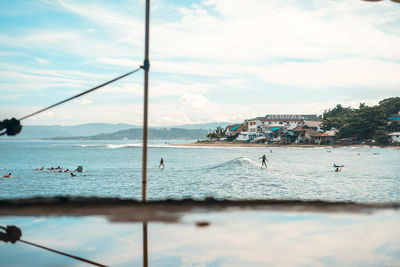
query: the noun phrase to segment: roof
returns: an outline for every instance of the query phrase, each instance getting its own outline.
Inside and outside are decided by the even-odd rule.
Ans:
[[[295,131],[293,132],[298,131],[306,131],[308,129],[312,129],[307,125],[302,125],[300,126],[299,126],[293,129],[292,131]]]
[[[264,120],[264,117],[257,117],[255,118],[249,119],[246,121],[260,120]]]
[[[321,118],[314,114],[268,114],[263,118],[266,120],[294,120],[301,121],[305,120],[316,121],[320,121],[321,119]]]
[[[316,137],[327,137],[332,136],[327,133],[320,133],[318,134],[313,135]]]
[[[272,132],[273,132],[278,130],[282,127],[275,127],[270,130]]]
[[[390,136],[400,135],[400,132],[393,132],[391,133],[387,134]]]
[[[322,121],[318,120],[320,121],[310,120],[312,121],[306,120],[305,123],[307,126],[314,127],[319,127],[322,123]]]
[[[316,136],[317,134],[321,134],[319,132],[311,128],[307,128],[309,129],[305,129],[306,134],[307,133],[311,136]]]
[[[234,131],[240,127],[240,125],[238,125],[234,126],[231,130],[232,131]]]

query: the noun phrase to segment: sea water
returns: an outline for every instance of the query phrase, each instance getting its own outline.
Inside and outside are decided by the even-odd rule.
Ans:
[[[365,201],[369,202],[400,201],[400,150],[392,148],[366,147],[343,147],[339,148],[319,147],[310,148],[298,147],[207,147],[174,146],[174,144],[186,143],[194,141],[150,141],[148,151],[148,199],[156,200],[173,198],[177,199],[188,198],[203,199],[207,197],[222,199],[298,199],[309,200],[316,199],[338,201]],[[0,199],[22,198],[37,196],[96,196],[141,199],[141,189],[142,149],[140,141],[54,141],[0,140],[0,175],[12,173],[13,178],[0,178]],[[80,165],[85,170],[74,178],[68,173],[58,173],[46,169],[60,166],[64,169],[75,169]],[[261,168],[261,161],[260,157],[265,154],[268,160],[268,168]],[[334,172],[333,164],[344,165],[341,172]],[[166,169],[159,169],[160,158],[164,159]],[[41,167],[45,167],[45,171],[33,171]]]

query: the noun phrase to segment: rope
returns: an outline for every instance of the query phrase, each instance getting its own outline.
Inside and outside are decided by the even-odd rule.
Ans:
[[[45,247],[40,245],[23,240],[19,239],[18,241],[34,246],[59,254],[85,262],[96,266],[107,267],[107,266],[102,264],[91,261],[86,259],[69,254],[59,251]]]
[[[84,95],[96,90],[107,85],[116,81],[132,74],[138,71],[142,68],[143,68],[141,65],[140,67],[132,71],[125,74],[114,79],[97,86],[88,90],[71,97],[52,105],[47,107],[28,115],[23,117],[18,120],[21,121],[28,118],[38,114],[52,108],[67,102]]]
[[[8,225],[7,227],[0,226],[0,230],[1,229],[5,230],[5,232],[0,231],[0,241],[2,241],[6,243],[9,242],[13,244],[17,242],[17,241],[34,246],[59,254],[75,259],[81,261],[97,266],[103,266],[101,267],[107,266],[86,259],[69,254],[59,251],[42,246],[28,241],[22,240],[20,238],[22,235],[21,229],[16,226],[12,225]]]

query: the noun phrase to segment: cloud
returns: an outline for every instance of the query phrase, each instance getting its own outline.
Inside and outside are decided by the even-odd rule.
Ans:
[[[159,103],[155,102],[149,104],[149,126],[171,126],[183,124],[191,124],[213,122],[241,122],[246,119],[269,114],[295,114],[299,113],[316,114],[321,114],[326,109],[332,108],[338,104],[337,100],[299,102],[296,106],[291,104],[269,103],[252,105],[240,104],[234,104],[214,102],[210,100],[204,95],[190,93],[184,95],[173,101]],[[74,125],[84,123],[98,122],[115,123],[116,119],[120,122],[142,125],[143,113],[142,98],[139,103],[125,104],[116,104],[110,103],[104,104],[92,97],[93,99],[91,104],[71,103],[57,107],[51,110],[51,116],[35,116],[23,122],[29,124],[52,125],[57,124],[61,121],[66,125]],[[12,106],[8,106],[0,105],[0,113],[5,117],[22,117],[44,107],[35,105]],[[358,101],[351,99],[339,102],[344,106],[358,107],[359,103],[363,102],[368,105],[372,105],[376,104],[386,96],[381,96],[376,98],[365,98]],[[107,95],[102,95],[98,97],[104,99]]]
[[[202,6],[193,6],[182,10],[182,19],[175,23],[165,23],[161,25],[153,25],[153,47],[159,53],[165,56],[176,56],[192,58],[202,58],[235,61],[261,61],[269,57],[274,58],[278,57],[293,58],[329,59],[344,55],[349,56],[384,57],[388,59],[399,56],[400,52],[393,48],[400,44],[400,38],[389,34],[376,27],[382,23],[373,6],[366,10],[365,3],[361,3],[356,6],[345,10],[351,5],[341,5],[342,8],[335,7],[336,3],[327,4],[314,2],[313,8],[305,9],[295,4],[291,5],[281,1],[248,1],[244,3],[238,0],[227,1],[221,0],[208,6],[212,10],[206,11]],[[219,16],[211,15],[213,11],[219,12]],[[391,11],[387,8],[382,16]],[[365,10],[360,14],[357,10]]]
[[[332,89],[339,93],[342,104],[364,102],[363,98],[376,99],[391,92],[396,94],[400,87],[400,49],[398,6],[388,1],[369,3],[362,1],[310,1],[306,3],[293,1],[227,0],[200,1],[195,4],[175,3],[160,0],[153,3],[152,9],[150,53],[151,65],[150,86],[151,124],[202,122],[221,120],[235,121],[268,113],[317,113],[338,103],[332,101]],[[70,89],[87,89],[127,70],[142,64],[144,38],[143,1],[135,1],[121,9],[118,5],[108,2],[92,2],[83,4],[78,1],[60,1],[45,1],[43,7],[49,14],[55,10],[64,14],[67,19],[81,18],[79,28],[67,21],[63,24],[51,25],[45,29],[36,25],[28,25],[21,31],[0,30],[0,36],[2,63],[0,61],[1,93],[11,95],[16,91],[40,91],[47,88]],[[114,105],[103,105],[117,114],[125,114],[134,105],[122,107],[129,97],[136,100],[143,95],[142,80],[143,74],[117,82],[102,89],[103,95],[112,98]],[[103,115],[100,106],[91,104],[87,110],[88,119],[77,116],[84,122],[109,120],[108,115]],[[133,123],[141,121],[141,115],[130,117],[121,115],[120,120]],[[292,97],[299,96],[296,104],[289,104],[286,97],[278,98],[283,92]],[[45,69],[49,62],[58,67],[53,70]],[[368,96],[356,95],[356,90],[368,92]],[[68,123],[72,119],[63,114],[58,114]],[[32,98],[34,105],[41,102],[43,98]],[[270,99],[271,92],[276,92],[276,98]],[[27,63],[23,57],[28,57],[31,62]],[[253,104],[248,102],[255,95]],[[41,64],[33,64],[32,58]]]
[[[4,82],[0,84],[0,89],[4,88],[6,91],[13,87],[13,90],[19,90],[23,91],[30,90],[38,90],[46,88],[58,86],[79,87],[89,84],[88,81],[70,78],[56,77],[49,75],[36,73],[24,73],[16,71],[0,71],[0,75]],[[18,83],[8,82],[6,81],[15,81],[19,81]]]
[[[21,94],[6,94],[4,95],[3,93],[2,97],[3,99],[8,100],[15,100],[25,95]]]
[[[93,101],[86,98],[80,98],[82,99],[78,99],[73,102],[83,105],[87,105],[92,103]]]
[[[100,58],[96,58],[96,61],[101,63],[113,65],[124,66],[131,67],[131,68],[140,66],[141,64],[142,63],[126,58],[114,58],[102,57],[98,57]]]
[[[42,58],[37,57],[33,58],[39,63],[42,64],[46,64],[50,63],[50,61]]]
[[[194,109],[199,109],[209,104],[210,102],[204,95],[198,94],[184,94],[180,99],[180,104],[184,105],[189,106]]]
[[[300,63],[296,62],[282,63],[263,69],[257,73],[268,82],[296,87],[320,88],[335,87],[340,87],[349,88],[353,87],[376,88],[382,88],[395,90],[399,90],[400,82],[400,75],[396,75],[400,72],[400,64],[395,62],[391,62],[368,59],[343,59],[339,60],[331,60],[320,62],[312,62]]]

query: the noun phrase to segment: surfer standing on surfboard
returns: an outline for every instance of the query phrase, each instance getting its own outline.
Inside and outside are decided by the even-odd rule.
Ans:
[[[266,161],[268,161],[266,155],[264,155],[258,159],[262,159],[262,162],[261,169],[264,165],[265,167],[266,168],[267,168]]]
[[[165,167],[163,158],[161,158],[159,166],[159,170],[162,166],[163,170]]]

